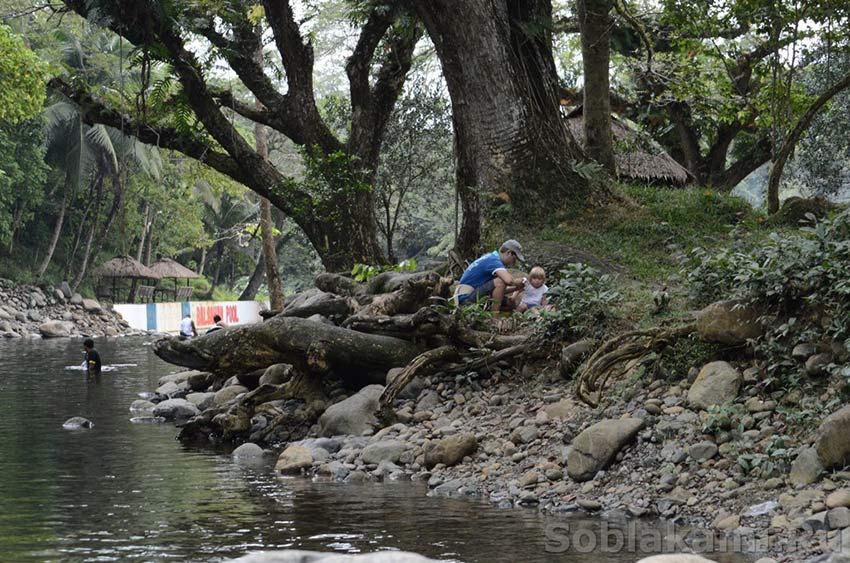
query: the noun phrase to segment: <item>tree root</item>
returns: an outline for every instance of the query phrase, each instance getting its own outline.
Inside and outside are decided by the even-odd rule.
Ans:
[[[580,400],[593,407],[598,406],[600,394],[613,375],[616,379],[623,376],[627,370],[626,365],[630,360],[640,359],[651,353],[660,351],[679,338],[688,336],[696,332],[696,323],[690,323],[673,328],[657,327],[644,330],[626,332],[610,339],[601,345],[587,361],[576,383],[576,392]]]

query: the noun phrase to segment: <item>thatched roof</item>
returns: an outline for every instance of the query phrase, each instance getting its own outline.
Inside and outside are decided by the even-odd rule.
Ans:
[[[692,178],[691,174],[651,139],[632,128],[624,121],[612,115],[611,124],[614,139],[615,161],[619,176],[647,181],[661,181],[678,184],[687,184]],[[581,104],[566,115],[566,121],[574,137],[580,144],[584,145],[583,114]]]
[[[99,277],[130,278],[142,278],[159,279],[162,277],[140,262],[129,256],[119,256],[106,262],[98,268],[95,273]]]
[[[169,258],[165,258],[151,265],[150,269],[164,279],[168,278],[191,279],[199,278],[199,275],[190,269],[175,261]]]

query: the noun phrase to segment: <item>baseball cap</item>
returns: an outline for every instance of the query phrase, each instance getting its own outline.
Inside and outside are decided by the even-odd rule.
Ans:
[[[517,241],[513,239],[509,239],[502,244],[501,247],[503,249],[509,250],[514,252],[520,261],[524,261],[524,257],[522,252],[522,248],[521,244]]]

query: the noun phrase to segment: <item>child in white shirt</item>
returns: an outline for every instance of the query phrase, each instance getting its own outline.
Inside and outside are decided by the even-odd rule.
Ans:
[[[545,271],[540,267],[534,267],[530,272],[528,278],[524,279],[524,286],[522,291],[518,294],[517,299],[519,300],[518,311],[522,313],[528,311],[538,316],[541,310],[552,310],[547,302],[546,295],[548,288],[545,284]]]

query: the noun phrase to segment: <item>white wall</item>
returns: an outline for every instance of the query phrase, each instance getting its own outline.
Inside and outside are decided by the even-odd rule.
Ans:
[[[136,304],[114,304],[114,309],[135,329],[162,332],[179,332],[180,322],[186,313],[190,313],[199,332],[213,325],[213,317],[216,313],[221,316],[223,321],[230,326],[248,324],[262,321],[258,311],[268,308],[268,302],[250,301],[222,302],[205,301],[181,302]]]

